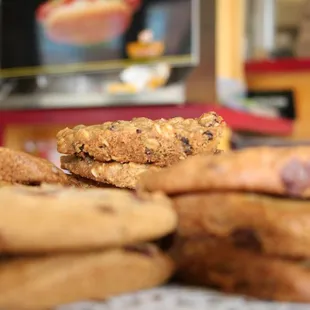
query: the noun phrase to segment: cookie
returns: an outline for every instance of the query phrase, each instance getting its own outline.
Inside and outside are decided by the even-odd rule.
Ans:
[[[0,181],[0,187],[11,186],[15,185],[9,182]]]
[[[78,188],[82,188],[86,189],[91,188],[116,188],[110,185],[98,182],[85,178],[75,175],[71,174],[69,175],[67,175],[69,184],[67,185],[72,186]]]
[[[309,261],[292,261],[274,257],[270,257],[245,250],[237,249],[223,241],[210,238],[203,239],[191,239],[183,240],[175,246],[173,255],[177,263],[178,271],[178,278],[187,284],[208,286],[231,293],[243,294],[262,299],[279,301],[300,302],[310,302],[310,274]]]
[[[172,260],[155,247],[150,245],[86,253],[64,254],[53,256],[21,258],[0,262],[0,308],[10,310],[54,309],[55,306],[76,302],[90,300],[102,300],[116,295],[150,288],[162,284],[168,280],[174,269]]]
[[[199,193],[197,194],[190,194],[174,197],[174,207],[179,217],[178,234],[183,237],[189,237],[205,235],[211,235],[228,238],[234,245],[249,248],[272,255],[278,255],[298,257],[310,257],[310,201],[306,200],[297,200],[244,193]]]
[[[212,153],[216,151],[225,124],[220,116],[214,112],[203,114],[199,119],[185,119],[178,117],[167,120],[163,119],[154,121],[146,118],[138,118],[128,121],[107,122],[100,125],[96,125],[87,127],[82,125],[71,129],[67,128],[59,132],[57,136],[58,144],[58,151],[64,154],[75,155],[81,157],[89,156],[99,161],[104,162],[114,161],[122,163],[154,164],[158,166],[165,166],[170,165],[184,159],[188,156],[203,153]]]
[[[118,246],[157,239],[173,231],[177,224],[176,214],[172,208],[170,200],[161,194],[138,196],[130,191],[115,189],[90,189],[86,190],[73,188],[48,186],[40,188],[14,187],[0,188],[0,251],[9,253],[32,252],[41,252],[79,250],[86,250],[105,247]]]
[[[308,198],[310,197],[310,147],[279,148],[265,147],[261,147],[225,153],[215,156],[196,156],[181,162],[171,167],[155,173],[146,173],[142,178],[139,188],[150,191],[163,191],[169,194],[174,194],[191,192],[220,190],[225,191],[248,191]]]
[[[157,171],[161,169],[160,167],[156,167],[151,165],[130,163],[123,164],[116,162],[104,163],[88,158],[83,159],[78,157],[68,155],[70,156],[63,156],[61,159],[61,167],[75,174],[95,181],[113,185],[120,188],[124,188],[135,189],[138,182],[142,174],[148,171]]]
[[[68,181],[65,173],[50,162],[44,159],[36,157],[26,153],[6,148],[0,147],[0,181],[2,182],[23,184],[26,185],[40,185],[41,183],[56,184],[67,184]]]

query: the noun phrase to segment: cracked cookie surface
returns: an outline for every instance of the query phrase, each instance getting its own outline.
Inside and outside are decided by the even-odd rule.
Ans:
[[[106,162],[115,161],[121,163],[126,163],[130,162],[142,164],[153,164],[159,166],[165,166],[173,164],[189,156],[204,153],[213,153],[217,151],[225,124],[222,118],[214,112],[203,114],[200,118],[194,119],[184,119],[179,117],[166,120],[164,119],[154,121],[146,118],[137,118],[130,121],[123,121],[109,122],[99,125],[87,126],[81,125],[71,129],[67,128],[59,132],[57,136],[58,150],[60,153],[82,157],[89,156],[99,161]]]
[[[0,147],[0,182],[7,183],[29,185],[40,185],[41,183],[54,184],[61,184],[66,185],[68,182],[66,174],[60,169],[59,169],[53,164],[47,160],[40,158],[34,156],[23,152],[17,151],[11,149]]]
[[[149,195],[138,195],[129,191],[117,189],[81,189],[52,186],[32,187],[19,186],[0,188],[0,252],[9,253],[40,253],[56,251],[86,250],[137,243],[157,239],[171,232],[176,228],[177,222],[176,214],[172,208],[170,200],[161,194]]]
[[[220,154],[216,156],[197,156],[190,158],[158,172],[151,173],[147,173],[142,176],[138,186],[141,190],[154,191],[162,191],[169,194],[173,194],[204,191],[208,192],[216,190],[223,191],[235,191],[258,192],[285,196],[296,197],[310,198],[310,147],[258,147]]]

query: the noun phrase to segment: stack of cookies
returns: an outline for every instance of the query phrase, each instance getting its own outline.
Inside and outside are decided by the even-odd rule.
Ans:
[[[148,288],[162,284],[170,277],[174,269],[171,259],[156,246],[146,243],[170,233],[175,229],[177,220],[175,213],[172,208],[170,200],[160,194],[139,196],[125,190],[109,189],[91,189],[85,190],[51,186],[36,187],[12,186],[0,188],[0,250],[2,255],[0,262],[0,309],[12,310],[52,309],[59,305],[88,300],[100,300],[124,293]]]
[[[155,121],[145,118],[137,118],[130,121],[117,121],[87,127],[82,125],[71,129],[67,128],[59,132],[57,136],[59,152],[68,155],[61,158],[62,168],[68,170],[73,174],[105,184],[110,184],[116,187],[134,189],[141,175],[148,171],[158,171],[164,167],[174,164],[190,156],[201,154],[215,154],[220,141],[225,124],[220,116],[213,112],[203,115],[197,119],[174,118],[167,120],[163,119]]]
[[[7,186],[21,185],[30,186],[39,186],[43,184],[50,184],[68,186],[81,188],[108,187],[107,185],[77,176],[70,174],[66,174],[52,163],[45,159],[34,156],[27,153],[7,148],[0,147],[0,187]]]
[[[179,224],[176,242],[172,251],[178,266],[178,278],[187,283],[205,285],[218,288],[228,292],[245,294],[263,299],[300,302],[310,302],[310,151],[310,147],[280,148],[270,148],[262,147],[221,154],[217,156],[200,156],[186,160],[174,166],[155,173],[148,173],[142,176],[141,182],[138,187],[145,192],[162,191],[172,196],[179,219]]]

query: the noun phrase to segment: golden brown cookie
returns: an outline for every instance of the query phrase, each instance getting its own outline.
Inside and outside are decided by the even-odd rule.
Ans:
[[[178,271],[178,278],[187,284],[208,286],[222,290],[226,292],[243,294],[263,299],[280,301],[299,302],[310,302],[310,276],[309,261],[292,261],[274,257],[270,257],[245,250],[236,249],[231,245],[223,240],[208,238],[202,239],[191,239],[183,240],[176,245],[174,249],[173,255],[177,263]]]
[[[278,255],[298,257],[310,257],[310,201],[306,200],[297,200],[244,193],[198,193],[196,194],[190,194],[174,197],[174,207],[179,217],[178,234],[183,237],[189,237],[205,235],[211,235],[228,238],[235,246],[250,248],[272,255]]]
[[[98,182],[85,178],[73,174],[69,174],[68,176],[67,174],[69,184],[67,185],[72,186],[78,188],[82,188],[86,189],[91,188],[116,188],[111,185],[106,184],[104,183]]]
[[[144,190],[153,191],[161,191],[170,194],[186,193],[196,191],[212,191],[216,190],[223,191],[248,191],[310,198],[310,147],[279,148],[265,147],[251,148],[233,152],[224,153],[217,156],[195,156],[163,170],[155,173],[147,173],[143,176],[139,187]]]
[[[1,181],[0,182],[0,187],[11,186],[15,185],[14,184],[9,182]]]
[[[67,128],[59,132],[57,136],[58,144],[58,151],[64,154],[75,155],[81,157],[89,156],[99,161],[104,162],[114,161],[122,163],[126,163],[130,162],[142,164],[154,164],[158,166],[165,166],[170,165],[184,159],[188,156],[203,153],[214,153],[217,149],[225,124],[220,116],[214,112],[203,114],[199,119],[185,119],[178,117],[167,120],[163,119],[154,121],[146,118],[137,118],[130,121],[126,121],[108,122],[100,125],[96,125],[87,127],[82,125],[71,129]]]
[[[120,188],[124,188],[135,189],[138,182],[142,174],[148,171],[157,171],[161,169],[160,167],[152,166],[154,165],[129,163],[123,164],[115,162],[104,163],[88,158],[83,159],[78,157],[69,155],[61,157],[61,167],[77,175],[81,176],[85,178],[91,179],[97,182],[113,185]]]
[[[169,279],[174,269],[171,259],[165,255],[155,247],[150,245],[136,246],[123,249],[114,249],[103,251],[85,253],[67,254],[51,256],[14,259],[0,262],[0,308],[10,310],[53,309],[57,306],[74,302],[90,300],[102,300],[117,295],[153,287],[162,284]]]
[[[116,189],[90,189],[86,190],[67,187],[44,186],[40,188],[18,187],[8,187],[0,188],[0,252],[16,253],[25,252],[40,252],[82,250],[124,245],[157,239],[173,231],[177,224],[177,218],[169,199],[160,194],[139,196],[129,191]]]
[[[36,157],[26,153],[6,148],[0,147],[0,181],[11,183],[17,183],[27,185],[40,185],[41,183],[56,184],[67,184],[67,177],[65,173],[50,162],[44,159]]]

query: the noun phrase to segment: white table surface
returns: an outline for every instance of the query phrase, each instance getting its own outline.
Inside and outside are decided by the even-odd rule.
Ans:
[[[241,297],[223,295],[215,292],[202,289],[190,288],[174,286],[169,286],[146,291],[114,298],[101,303],[85,302],[67,306],[60,307],[56,310],[143,310],[217,310],[310,310],[310,305],[277,303],[263,302]]]

